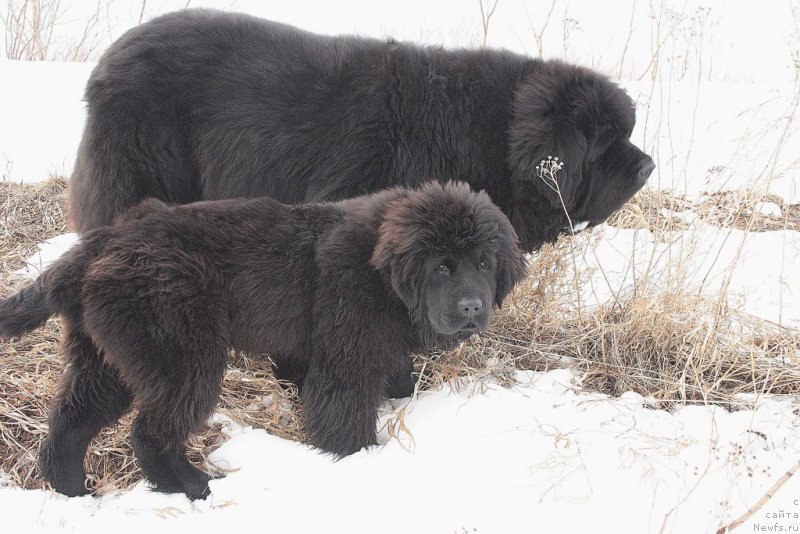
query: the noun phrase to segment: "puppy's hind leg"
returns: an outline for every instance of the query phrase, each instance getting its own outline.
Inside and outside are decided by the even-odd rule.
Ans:
[[[162,354],[152,355],[159,361],[171,366],[170,370],[163,368],[147,377],[145,382],[136,392],[137,399],[142,401],[139,414],[132,429],[132,443],[135,455],[147,479],[153,484],[156,491],[168,493],[182,492],[192,499],[205,499],[209,494],[208,482],[212,477],[191,465],[186,456],[185,439],[204,423],[214,410],[218,399],[225,363],[226,351],[223,347],[209,354],[208,345],[205,352],[187,353],[185,349],[173,347],[173,351],[162,349]]]
[[[116,371],[104,363],[102,356],[85,333],[67,323],[62,348],[68,364],[60,385],[59,391],[52,404],[49,413],[49,432],[40,449],[39,456],[39,466],[42,476],[59,492],[69,496],[76,496],[88,493],[85,484],[84,458],[89,442],[104,427],[112,424],[127,411],[131,403],[131,395],[120,381]]]

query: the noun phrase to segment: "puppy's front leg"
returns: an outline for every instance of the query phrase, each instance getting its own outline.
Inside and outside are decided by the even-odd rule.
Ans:
[[[305,425],[313,445],[341,457],[351,454],[365,447],[376,443],[376,433],[377,409],[382,397],[385,377],[376,372],[364,368],[356,375],[348,376],[339,369],[335,369],[330,362],[321,361],[312,365],[306,378],[302,392],[302,397],[305,413]]]
[[[390,398],[399,398],[410,397],[414,393],[416,382],[414,375],[414,365],[411,356],[407,356],[399,359],[396,369],[388,376],[386,387],[386,396]]]

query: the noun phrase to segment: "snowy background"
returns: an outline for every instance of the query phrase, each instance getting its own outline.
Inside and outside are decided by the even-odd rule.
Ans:
[[[746,512],[800,456],[800,428],[796,399],[756,395],[756,409],[731,412],[714,405],[686,406],[670,412],[648,408],[649,400],[630,392],[617,399],[581,390],[580,377],[565,369],[545,373],[517,372],[518,384],[509,390],[490,382],[452,384],[383,406],[380,426],[405,407],[405,423],[414,439],[383,436],[383,444],[334,463],[308,447],[227,421],[229,438],[208,460],[230,474],[211,484],[212,496],[203,502],[151,493],[143,483],[127,492],[71,499],[46,491],[0,487],[0,512],[6,525],[20,529],[209,532],[241,525],[267,532],[711,532]],[[800,155],[798,70],[800,61],[800,2],[664,1],[660,2],[526,1],[500,0],[484,33],[478,1],[413,2],[191,2],[191,7],[210,6],[246,11],[325,34],[354,33],[456,47],[498,46],[533,56],[558,57],[593,67],[619,81],[637,102],[638,123],[632,139],[658,163],[649,187],[700,200],[715,192],[747,189],[777,195],[785,205],[800,203]],[[674,214],[692,222],[692,229],[667,242],[645,229],[599,228],[602,237],[576,267],[590,274],[583,296],[587,305],[603,302],[669,257],[692,257],[685,282],[712,296],[728,283],[729,303],[748,314],[792,328],[800,328],[800,231],[751,232],[708,225],[687,212]],[[66,2],[52,44],[52,58],[66,52],[100,8],[103,21],[92,28],[94,48],[86,62],[0,60],[0,168],[3,180],[33,182],[70,173],[85,117],[81,92],[99,52],[128,28],[186,2],[89,2]],[[800,531],[800,480],[793,478],[737,532]],[[72,242],[69,234],[42,246],[43,256],[30,259],[30,275]],[[781,205],[764,201],[757,209],[780,218]]]

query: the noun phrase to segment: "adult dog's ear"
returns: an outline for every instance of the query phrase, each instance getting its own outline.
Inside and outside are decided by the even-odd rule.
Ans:
[[[514,288],[516,284],[524,280],[527,274],[527,266],[520,248],[518,238],[513,228],[505,216],[501,216],[498,226],[499,245],[497,251],[497,279],[495,299],[495,304],[499,308],[508,294]]]
[[[565,77],[556,62],[545,62],[532,74],[522,81],[514,97],[512,122],[510,126],[508,158],[512,174],[512,185],[516,188],[532,187],[555,208],[571,207],[583,178],[584,164],[588,147],[588,141],[579,123],[585,112],[576,93],[581,92],[581,87],[575,79]]]

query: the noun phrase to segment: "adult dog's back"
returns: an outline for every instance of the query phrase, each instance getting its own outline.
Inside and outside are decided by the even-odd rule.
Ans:
[[[430,180],[468,182],[474,190],[484,190],[510,219],[527,251],[553,240],[572,223],[580,228],[600,223],[641,187],[652,169],[652,161],[629,141],[634,121],[632,103],[624,91],[599,74],[583,68],[496,50],[454,50],[349,36],[322,36],[247,15],[190,9],[160,17],[129,31],[107,50],[87,84],[88,118],[70,189],[70,214],[78,232],[111,222],[114,216],[149,196],[174,204],[206,199],[265,196],[289,203],[344,199],[394,186],[415,186]],[[566,165],[555,175],[556,185],[544,182],[536,166],[551,155]]]
[[[474,189],[485,189],[490,177],[504,175],[504,138],[508,123],[485,101],[476,106],[476,96],[499,93],[509,102],[521,67],[519,58],[497,51],[449,51],[370,39],[318,36],[286,25],[244,15],[194,9],[162,17],[129,32],[113,45],[100,61],[87,86],[88,120],[71,187],[71,215],[79,231],[111,222],[115,215],[148,196],[175,203],[245,196],[268,196],[286,202],[338,200],[396,185],[415,185],[433,178],[469,178]],[[444,76],[461,78],[458,84],[444,84]]]

